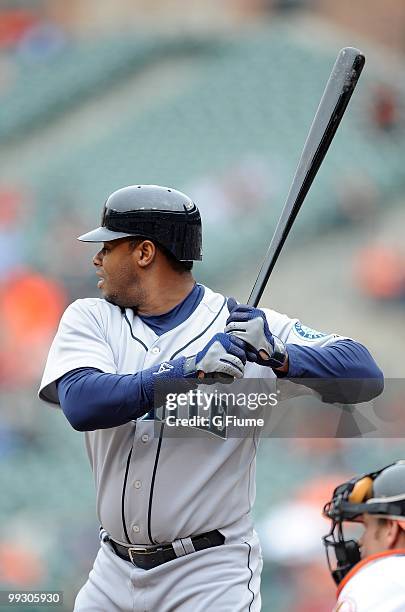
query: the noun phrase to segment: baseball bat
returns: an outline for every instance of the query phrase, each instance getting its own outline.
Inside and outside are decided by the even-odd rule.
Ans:
[[[361,51],[352,47],[345,47],[339,53],[328,80],[305,142],[291,186],[285,203],[265,257],[247,303],[252,306],[257,307],[264,290],[295,220],[316,175],[325,157],[356,86],[365,62],[365,58]],[[233,378],[224,374],[212,373],[209,377],[225,381]],[[201,372],[198,376],[202,380],[205,375]]]
[[[324,159],[356,86],[365,62],[365,58],[361,51],[352,47],[345,47],[339,53],[329,78],[311,126],[285,203],[266,255],[248,300],[248,305],[257,306],[294,222],[317,173]]]

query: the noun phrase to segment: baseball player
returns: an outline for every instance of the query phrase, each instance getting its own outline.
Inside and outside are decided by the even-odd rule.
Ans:
[[[335,490],[331,501],[326,504],[323,513],[332,520],[330,533],[323,538],[326,549],[329,568],[338,587],[335,612],[404,612],[405,605],[405,461],[398,461],[377,471],[356,477],[338,486]],[[345,539],[343,521],[354,521],[363,523],[363,533],[358,542],[353,539]],[[333,552],[336,559],[333,563]]]
[[[225,439],[207,434],[196,437],[187,426],[179,439],[167,435],[167,424],[154,418],[153,393],[155,381],[197,377],[214,372],[238,378],[273,378],[286,375],[303,380],[326,377],[369,378],[372,384],[356,393],[356,401],[368,400],[382,391],[382,374],[365,347],[355,341],[314,331],[282,313],[248,307],[195,283],[191,270],[193,261],[201,259],[201,221],[198,209],[189,197],[174,189],[151,185],[133,185],[111,193],[104,207],[101,226],[78,239],[103,244],[93,259],[102,299],[79,299],[66,309],[49,353],[39,393],[43,400],[60,405],[71,426],[85,433],[87,451],[95,479],[97,512],[101,527],[101,546],[88,580],[76,598],[75,611],[190,612],[260,610],[260,575],[262,563],[259,543],[250,518],[255,494],[255,459],[258,437]]]

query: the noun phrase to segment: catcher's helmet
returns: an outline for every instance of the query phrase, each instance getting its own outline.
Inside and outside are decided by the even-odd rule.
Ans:
[[[355,539],[345,540],[342,525],[343,521],[361,522],[361,516],[365,513],[378,517],[397,520],[401,528],[405,530],[405,461],[401,460],[387,466],[378,471],[356,477],[340,485],[334,490],[332,498],[324,507],[323,512],[325,516],[331,519],[332,523],[330,531],[323,539],[326,550],[328,565],[336,584],[340,583],[343,578],[360,559],[360,553],[358,543]],[[334,550],[336,561],[336,568],[332,569],[333,564],[329,554],[330,549]]]
[[[180,261],[202,260],[202,235],[200,214],[197,207],[189,197],[183,193],[174,189],[155,185],[134,185],[119,189],[109,196],[104,206],[101,226],[85,234],[81,235],[78,239],[85,242],[104,242],[130,236],[137,236],[151,239],[167,249]]]

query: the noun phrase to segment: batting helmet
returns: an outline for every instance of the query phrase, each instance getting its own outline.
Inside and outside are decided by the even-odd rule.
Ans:
[[[104,206],[101,226],[85,234],[81,235],[78,239],[85,242],[104,242],[130,236],[147,238],[156,242],[167,249],[180,261],[202,260],[202,239],[201,220],[199,210],[190,198],[183,193],[174,189],[155,185],[134,185],[119,189],[109,196]]]
[[[334,490],[332,498],[324,507],[324,515],[332,520],[330,532],[323,539],[326,550],[328,563],[332,575],[337,585],[349,571],[360,559],[360,553],[358,543],[355,539],[345,540],[343,532],[343,521],[361,521],[361,515],[366,513],[378,517],[397,520],[401,528],[405,530],[405,461],[401,460],[387,466],[378,471],[358,476],[340,485]],[[336,569],[332,569],[333,564],[329,555],[330,548],[334,550],[336,561]]]

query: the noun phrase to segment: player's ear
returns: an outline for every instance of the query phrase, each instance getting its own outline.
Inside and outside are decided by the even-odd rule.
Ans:
[[[385,534],[387,546],[388,549],[392,549],[398,547],[398,541],[401,535],[402,531],[397,521],[390,519],[386,519],[386,532]]]
[[[151,264],[155,260],[157,250],[155,244],[151,241],[146,239],[138,244],[134,251],[136,259],[138,266],[144,268]]]

